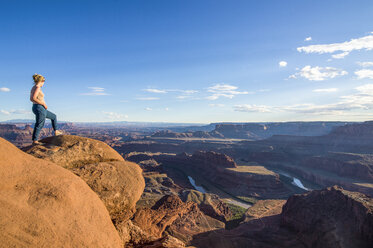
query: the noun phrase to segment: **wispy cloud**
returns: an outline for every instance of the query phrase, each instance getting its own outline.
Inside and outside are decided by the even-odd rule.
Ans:
[[[314,89],[313,92],[335,92],[339,90],[336,88],[323,88],[321,89]]]
[[[238,87],[236,86],[231,85],[227,84],[214,84],[216,85],[207,88],[207,91],[213,94],[210,94],[212,95],[206,97],[206,99],[211,100],[215,100],[221,97],[232,98],[236,95],[243,94],[247,94],[250,92],[244,91],[237,91]]]
[[[350,53],[348,52],[341,52],[343,53],[334,54],[333,53],[332,58],[337,59],[341,59],[348,55]]]
[[[7,115],[16,114],[31,114],[31,111],[23,110],[25,109],[11,110],[2,110],[4,109],[0,110],[0,113]]]
[[[327,115],[339,115],[346,114],[346,111],[357,110],[366,110],[373,109],[373,84],[366,84],[355,88],[355,93],[350,95],[341,96],[336,103],[324,104],[319,105],[311,103],[307,103],[290,105],[286,106],[248,105],[246,104],[233,106],[235,111],[246,112],[277,112],[282,111],[289,112],[306,114]]]
[[[327,79],[331,79],[336,77],[339,76],[348,75],[347,71],[340,69],[332,67],[318,67],[320,66],[311,67],[310,65],[306,65],[308,66],[303,67],[300,71],[290,76],[289,78],[296,78],[300,76],[307,79],[311,81],[322,81]]]
[[[88,87],[89,90],[90,88],[90,92],[85,93],[81,93],[81,95],[96,96],[98,96],[111,95],[105,92],[105,88],[99,87]]]
[[[0,87],[0,92],[8,92],[11,90],[9,88],[3,87],[1,89]]]
[[[166,90],[162,90],[151,88],[147,88],[149,89],[142,89],[145,91],[153,93],[167,93],[167,91]]]
[[[272,112],[272,107],[264,105],[257,105],[244,104],[240,105],[235,105],[234,108],[235,111],[244,112],[260,112],[264,113],[268,112]]]
[[[279,67],[286,67],[287,66],[287,62],[285,61],[280,61],[279,63]]]
[[[148,111],[152,111],[152,108],[148,107],[146,107],[145,110]]]
[[[358,70],[354,72],[356,76],[357,74],[358,78],[359,79],[363,79],[367,78],[369,79],[373,79],[373,70],[369,69],[361,69],[363,70]]]
[[[179,92],[183,94],[191,94],[199,92],[196,90],[191,90],[175,89],[160,89],[150,88],[146,88],[148,89],[143,89],[143,91],[145,91],[153,93],[164,93],[175,92]]]
[[[190,98],[193,96],[189,95],[180,95],[175,97],[178,99],[185,99]]]
[[[308,37],[303,40],[305,41],[311,41],[312,39],[312,37]]]
[[[356,63],[362,67],[373,67],[373,62],[358,62]]]
[[[175,97],[178,99],[184,100],[185,99],[189,99],[193,98],[192,94],[199,92],[196,90],[192,90],[174,89],[163,89],[148,88],[142,90],[145,91],[152,93],[156,93],[163,94],[167,93],[176,92],[181,93],[181,95]],[[156,100],[156,98],[152,97],[145,97],[141,98],[138,98],[138,100]]]
[[[157,97],[139,97],[135,99],[139,100],[148,101],[155,100],[159,100],[159,98]]]
[[[334,58],[342,58],[349,54],[351,52],[355,50],[372,50],[373,48],[373,34],[369,34],[369,35],[361,37],[356,39],[352,39],[349,41],[338,43],[325,44],[313,45],[299,47],[296,49],[300,52],[311,53],[325,54],[323,53],[332,53],[339,52],[339,54],[334,55]]]
[[[108,112],[102,111],[103,114],[108,118],[112,120],[117,120],[124,119],[128,118],[128,115],[118,113],[114,112]]]

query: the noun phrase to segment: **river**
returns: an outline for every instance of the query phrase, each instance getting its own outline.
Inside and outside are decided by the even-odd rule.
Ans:
[[[301,181],[297,178],[293,177],[286,173],[282,172],[276,172],[278,173],[285,176],[293,179],[292,184],[300,188],[305,190],[310,191],[311,189],[306,188]]]
[[[241,202],[231,198],[222,198],[222,200],[226,201],[228,203],[242,207],[246,209],[252,206],[252,204]],[[207,191],[201,186],[196,185],[195,180],[190,176],[188,176],[188,178],[193,187],[198,191],[203,193],[207,193]]]

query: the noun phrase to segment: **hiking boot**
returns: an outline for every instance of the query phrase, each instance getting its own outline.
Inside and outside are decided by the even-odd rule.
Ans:
[[[55,132],[55,136],[58,136],[63,134],[60,130],[56,130]]]

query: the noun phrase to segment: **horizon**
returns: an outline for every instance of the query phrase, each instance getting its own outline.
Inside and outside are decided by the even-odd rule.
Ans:
[[[137,123],[144,123],[153,124],[151,123],[158,124],[156,123],[163,124],[183,124],[193,126],[217,124],[261,124],[284,123],[298,123],[302,122],[306,123],[319,122],[342,122],[355,123],[372,122],[373,120],[361,121],[305,121],[270,121],[264,122],[266,121],[240,122],[229,121],[223,122],[213,122],[203,123],[173,122],[151,121],[123,121],[119,120],[115,121],[103,121],[99,122],[95,121],[88,121],[84,122],[74,121],[70,121],[60,120],[59,123],[67,123],[90,124],[103,124],[126,123],[130,123],[128,124]],[[11,120],[0,121],[0,124],[10,124],[14,123],[16,124],[34,122],[34,120],[32,119],[9,119]],[[47,119],[45,124],[49,123]]]
[[[262,2],[240,1],[138,1],[134,2],[120,1],[28,1],[4,2],[0,10],[1,30],[4,36],[0,41],[1,60],[0,99],[0,122],[15,119],[34,119],[29,98],[33,73],[42,74],[46,79],[43,89],[48,109],[56,114],[59,120],[84,123],[125,121],[130,122],[201,124],[224,123],[314,122],[319,121],[361,122],[373,120],[373,26],[371,22],[373,3],[365,0],[357,2],[323,1],[302,2],[294,1],[270,1]]]

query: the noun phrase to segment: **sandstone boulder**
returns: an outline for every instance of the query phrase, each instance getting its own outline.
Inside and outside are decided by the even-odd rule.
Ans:
[[[97,193],[107,208],[113,221],[115,222],[127,220],[132,216],[135,211],[136,202],[139,200],[144,188],[145,184],[141,168],[135,163],[124,161],[114,161],[110,162],[104,162],[82,165],[71,170],[80,177],[90,186],[93,191]]]
[[[117,161],[124,161],[124,159],[113,149],[108,145],[103,142],[93,139],[70,135],[62,135],[58,136],[54,136],[39,140],[44,144],[40,145],[27,147],[23,148],[24,151],[36,157],[51,161],[65,168],[73,168],[82,165],[100,162]]]
[[[92,139],[76,136],[66,135],[50,137],[42,140],[43,144],[31,147],[27,147],[23,150],[36,157],[55,162],[59,165],[70,170],[84,180],[101,199],[109,212],[111,218],[117,228],[120,232],[122,240],[126,242],[131,239],[130,230],[123,230],[128,227],[127,222],[136,210],[136,203],[140,198],[145,186],[144,178],[142,175],[142,169],[136,164],[132,162],[126,161],[113,149],[103,142]]]
[[[84,181],[67,170],[48,161],[35,158],[21,151],[0,137],[0,243],[2,247],[123,247],[119,235],[111,221],[107,210],[101,200],[87,185]]]

